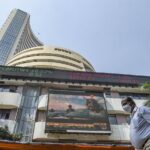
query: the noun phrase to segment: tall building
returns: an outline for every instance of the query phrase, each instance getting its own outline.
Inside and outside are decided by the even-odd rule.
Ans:
[[[4,24],[0,30],[0,64],[3,65],[15,54],[25,49],[37,46],[39,46],[43,45],[34,35],[31,29],[30,24],[30,16],[29,14],[18,9],[14,9],[10,14]]]

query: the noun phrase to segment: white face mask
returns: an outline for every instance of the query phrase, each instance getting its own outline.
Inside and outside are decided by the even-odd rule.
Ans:
[[[123,106],[122,106],[124,111],[131,113],[131,109],[132,109],[130,105],[125,105]]]

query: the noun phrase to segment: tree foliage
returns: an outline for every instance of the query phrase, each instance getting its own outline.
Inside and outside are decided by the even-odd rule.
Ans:
[[[149,95],[150,93],[150,82],[148,82],[144,84],[143,87],[145,89],[149,90]],[[150,108],[150,96],[149,96],[147,101],[146,101],[144,105],[147,106],[149,106]]]
[[[3,140],[8,140],[17,141],[21,140],[22,136],[21,134],[11,134],[9,131],[7,126],[3,127],[5,128],[1,127],[0,128],[0,139]]]
[[[148,82],[144,84],[143,87],[145,89],[146,89],[150,90],[150,83]]]

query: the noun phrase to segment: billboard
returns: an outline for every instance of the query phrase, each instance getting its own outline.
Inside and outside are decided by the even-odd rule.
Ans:
[[[72,71],[53,69],[35,68],[20,67],[6,66],[1,66],[0,64],[0,77],[3,78],[7,78],[14,79],[18,78],[23,79],[34,79],[51,81],[68,82],[87,83],[99,84],[103,83],[108,84],[115,84],[119,85],[123,84],[128,85],[140,85],[146,82],[150,82],[150,77],[148,76],[127,75],[123,74],[122,74],[102,73],[77,71]]]
[[[46,126],[45,131],[47,133],[53,132],[74,133],[111,133],[107,113],[105,102],[104,98],[102,93],[96,93],[76,91],[62,91],[50,90],[49,94],[47,110]]]

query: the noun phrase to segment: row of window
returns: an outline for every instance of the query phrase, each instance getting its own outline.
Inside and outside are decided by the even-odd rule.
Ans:
[[[14,17],[3,37],[0,44],[0,49],[1,47],[2,51],[0,59],[4,59],[3,60],[1,64],[4,64],[12,47],[19,32],[23,24],[25,18],[25,14],[23,14],[19,12],[20,13],[16,13],[16,15]]]
[[[130,116],[120,115],[110,115],[108,116],[110,124],[115,125],[128,124],[130,124]]]
[[[0,92],[16,92],[17,91],[17,87],[15,86],[0,86]]]
[[[72,63],[59,60],[47,59],[31,59],[33,60],[28,60],[16,63],[13,65],[18,65],[23,64],[35,62],[49,62],[53,63],[51,62],[58,63],[59,63],[71,66],[75,67],[79,69],[83,69],[83,67],[81,67],[78,65]]]
[[[22,34],[22,36],[17,46],[17,48],[15,52],[15,54],[22,51],[22,50],[38,46],[39,46],[43,45],[37,41],[37,40],[32,33],[31,29],[30,28],[29,21],[28,21],[24,30]]]
[[[26,53],[28,50],[30,52],[31,51],[44,50],[44,48],[42,47],[35,47],[37,48],[32,48],[27,50],[21,51],[17,54],[14,56],[18,56],[18,55]]]
[[[130,124],[130,118],[129,116],[121,115],[108,115],[109,120],[110,124],[114,125],[129,124]],[[22,120],[25,117],[29,117],[27,118],[25,119],[32,119],[32,121],[34,117],[32,116],[35,116],[35,108],[31,109],[27,109],[29,108],[23,110],[25,111],[21,114],[23,115]],[[9,119],[10,114],[11,110],[7,109],[0,109],[0,119]],[[36,121],[46,121],[46,112],[44,111],[38,111],[37,118],[36,116]]]
[[[130,124],[130,116],[124,115],[108,115],[109,123],[112,125],[117,125]],[[46,119],[46,111],[38,111],[37,114],[36,121],[42,121],[43,122],[44,121],[45,123]]]
[[[106,97],[109,98],[121,98],[122,99],[128,96],[132,97],[134,99],[140,99],[138,100],[143,99],[147,99],[149,95],[150,94],[147,94],[141,93],[142,94],[138,93],[118,93],[114,94],[110,92],[105,93]]]
[[[9,119],[10,113],[11,110],[4,109],[0,109],[0,119]]]
[[[13,60],[14,61],[9,62],[12,63],[18,60],[28,57],[29,59],[29,57],[38,56],[54,56],[63,58],[67,59],[72,60],[78,63],[80,63],[82,62],[78,60],[71,57],[66,56],[59,54],[53,54],[44,53],[40,54],[31,54],[23,56]]]

